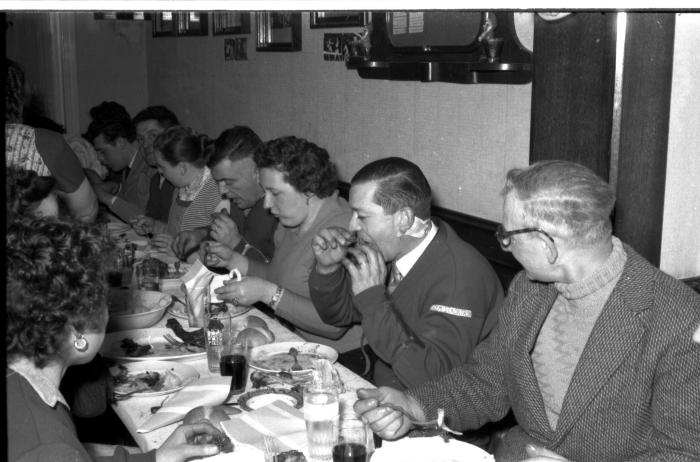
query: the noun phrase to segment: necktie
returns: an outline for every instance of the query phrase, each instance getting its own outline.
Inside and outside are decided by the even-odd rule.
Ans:
[[[398,285],[403,277],[395,263],[392,263],[389,278],[387,285],[387,292],[391,295]]]

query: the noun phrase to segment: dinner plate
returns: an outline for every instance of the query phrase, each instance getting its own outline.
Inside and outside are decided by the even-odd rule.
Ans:
[[[254,368],[265,372],[278,373],[282,371],[303,374],[308,373],[312,370],[312,359],[326,359],[332,363],[337,360],[338,354],[336,350],[328,346],[310,342],[278,342],[259,346],[252,349],[250,355],[249,365]],[[289,353],[290,348],[295,348],[298,352],[298,361],[302,368],[300,371],[291,371],[291,366],[294,364],[293,359]]]
[[[251,411],[267,405],[275,401],[282,401],[298,409],[302,407],[303,403],[303,398],[299,393],[289,389],[273,388],[265,388],[245,393],[238,397],[238,405],[244,410]]]
[[[166,361],[142,361],[123,364],[120,366],[126,368],[128,376],[131,378],[139,374],[147,372],[156,372],[160,374],[165,374],[169,371],[171,375],[166,379],[164,388],[157,390],[146,390],[134,393],[129,396],[136,397],[146,397],[163,395],[173,393],[180,390],[198,378],[199,374],[192,366],[181,363]],[[115,395],[127,394],[129,390],[126,386],[117,384],[114,391]],[[119,366],[115,366],[109,369],[113,376],[117,375],[120,371]]]
[[[494,462],[493,456],[477,446],[450,438],[446,443],[440,435],[433,437],[419,437],[413,438],[405,437],[396,441],[382,441],[382,447],[376,450],[372,457],[372,462],[418,461],[423,462]]]
[[[176,300],[168,309],[169,313],[174,316],[183,319],[188,319],[186,308],[183,304]],[[240,306],[229,304],[229,310],[232,318],[240,316],[246,313],[253,308],[250,306]]]
[[[118,331],[106,334],[101,353],[104,357],[125,361],[144,361],[163,360],[194,359],[202,358],[206,357],[206,349],[202,347],[201,352],[195,351],[189,351],[182,347],[176,347],[169,343],[164,337],[165,334],[169,334],[179,340],[179,339],[170,328],[149,328],[145,329],[138,329]],[[127,354],[121,346],[122,340],[128,338],[140,345],[151,345],[151,349],[149,353],[143,356],[134,357]],[[185,329],[188,330],[197,330],[195,329]]]

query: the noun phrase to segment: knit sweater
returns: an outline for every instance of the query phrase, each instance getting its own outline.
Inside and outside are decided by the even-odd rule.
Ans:
[[[613,251],[602,267],[583,280],[571,283],[556,283],[555,286],[559,293],[538,337],[531,356],[535,373],[542,395],[547,416],[552,428],[556,428],[559,416],[570,381],[589,336],[610,294],[617,283],[625,264],[627,256],[619,239],[613,237]]]

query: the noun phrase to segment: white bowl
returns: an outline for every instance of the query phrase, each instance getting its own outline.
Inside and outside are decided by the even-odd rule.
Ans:
[[[161,319],[172,300],[171,295],[156,291],[115,289],[110,292],[110,308],[109,319],[107,330],[112,331],[138,329],[150,327],[157,323]]]

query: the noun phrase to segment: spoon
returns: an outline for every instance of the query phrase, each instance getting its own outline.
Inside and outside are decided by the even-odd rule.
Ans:
[[[298,350],[297,352],[296,348],[292,347],[291,349],[290,347],[289,353],[293,358],[294,359],[294,363],[291,367],[292,372],[293,371],[298,371],[302,370],[302,368],[298,361],[297,354],[298,356]]]

